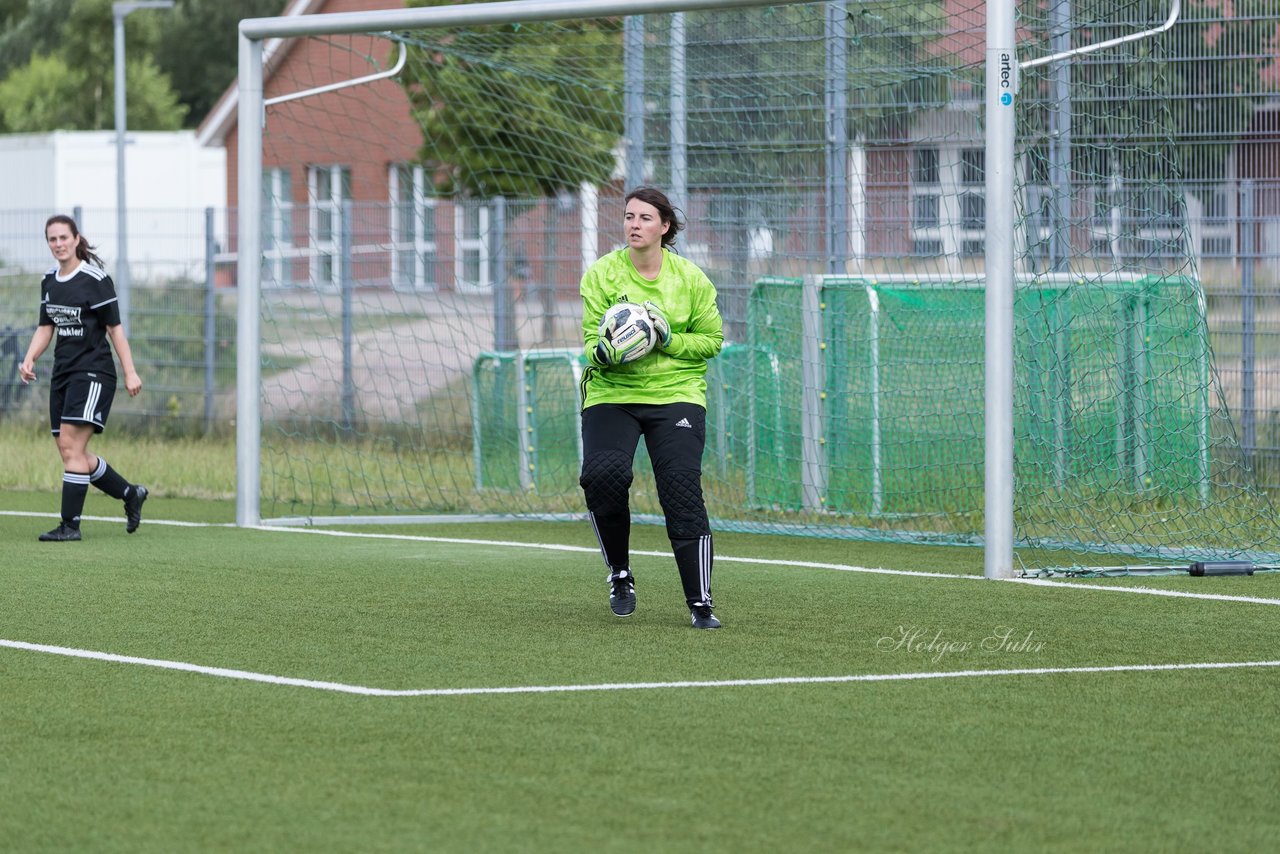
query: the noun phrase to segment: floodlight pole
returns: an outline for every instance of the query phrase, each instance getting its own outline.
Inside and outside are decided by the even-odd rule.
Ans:
[[[114,45],[114,94],[117,195],[117,254],[115,279],[122,325],[128,330],[130,279],[128,256],[125,152],[127,123],[126,117],[125,42],[124,19],[133,11],[146,8],[172,8],[175,0],[131,0],[127,2],[114,2],[112,6]]]

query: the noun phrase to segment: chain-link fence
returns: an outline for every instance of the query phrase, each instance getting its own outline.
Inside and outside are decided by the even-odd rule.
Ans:
[[[583,200],[575,195],[557,199],[505,200],[500,247],[495,240],[497,203],[435,200],[415,206],[363,203],[351,207],[350,263],[345,269],[353,289],[368,295],[395,293],[395,300],[361,300],[361,325],[389,324],[407,311],[438,312],[444,299],[465,298],[484,312],[496,304],[491,292],[496,281],[513,293],[511,322],[535,331],[530,342],[542,347],[578,345],[577,281],[586,262],[618,244],[616,216],[621,200],[611,195],[590,201],[596,218],[584,221]],[[228,211],[172,212],[167,222],[203,221],[196,232],[169,234],[170,257],[146,256],[131,263],[128,333],[146,389],[138,399],[118,399],[113,425],[160,434],[189,435],[227,429],[233,416],[235,356],[235,255],[227,251]],[[1280,456],[1280,180],[1250,180],[1235,186],[1189,185],[1187,205],[1184,221],[1170,227],[1196,241],[1217,369],[1247,452]],[[731,340],[744,321],[747,293],[759,275],[797,275],[821,270],[825,253],[812,221],[818,200],[695,195],[686,202],[689,230],[681,239],[682,251],[708,266],[718,285]],[[22,256],[0,258],[0,414],[43,419],[45,386],[19,384],[15,372],[35,324],[40,278],[51,264],[39,235],[46,212],[24,211],[0,215],[0,244],[26,248]],[[316,210],[298,205],[266,246],[262,263],[267,290],[281,306],[292,304],[297,328],[305,332],[307,316],[329,317],[323,301],[338,301],[344,267],[338,261],[341,212],[336,213],[331,240],[318,235]],[[112,211],[77,210],[82,231],[93,240],[114,238]],[[485,345],[504,349],[516,334],[498,325]],[[917,247],[919,271],[934,269],[936,246]],[[1113,251],[1106,237],[1108,209],[1100,207],[1100,254]],[[910,258],[885,254],[898,270],[910,268]],[[873,250],[865,261],[873,269],[879,259]]]

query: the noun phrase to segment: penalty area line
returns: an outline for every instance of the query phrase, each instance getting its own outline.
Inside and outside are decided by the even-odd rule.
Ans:
[[[695,688],[761,687],[793,685],[896,682],[925,680],[1114,673],[1135,673],[1280,667],[1280,661],[1218,662],[1002,669],[815,676],[778,677],[749,679],[695,680],[650,682],[511,686],[398,690],[279,676],[235,669],[212,667],[183,662],[120,655],[112,653],[0,639],[0,647],[68,657],[173,670],[215,677],[356,695],[386,697],[426,697],[603,692],[631,690],[669,690]]]

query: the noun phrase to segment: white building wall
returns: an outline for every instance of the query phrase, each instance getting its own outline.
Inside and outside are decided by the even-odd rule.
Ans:
[[[54,151],[43,135],[0,135],[0,234],[0,274],[12,273],[15,268],[29,269],[32,262],[42,264],[50,258],[41,236],[44,221],[55,206]]]
[[[3,208],[11,208],[18,204],[35,208],[48,207],[54,204],[56,189],[51,177],[54,173],[54,151],[46,142],[43,135],[13,135],[0,137],[0,148],[3,152],[3,167],[0,172],[4,177]]]
[[[44,270],[50,261],[40,235],[46,217],[53,213],[71,213],[79,207],[81,229],[98,251],[111,273],[119,257],[116,204],[117,187],[115,133],[111,131],[61,131],[45,134],[0,135],[0,175],[4,175],[5,192],[0,193],[0,258],[29,270]],[[126,151],[128,255],[134,283],[180,276],[204,278],[204,208],[215,207],[220,228],[225,229],[225,150],[198,146],[193,131],[129,133]],[[215,236],[225,245],[225,233]]]

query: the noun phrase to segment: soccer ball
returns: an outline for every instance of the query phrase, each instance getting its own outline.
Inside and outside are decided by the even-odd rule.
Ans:
[[[622,363],[634,361],[643,357],[653,350],[657,342],[657,334],[649,314],[643,306],[628,302],[619,302],[610,307],[602,317],[599,328],[599,334],[602,339],[609,341],[615,351],[620,354]]]

